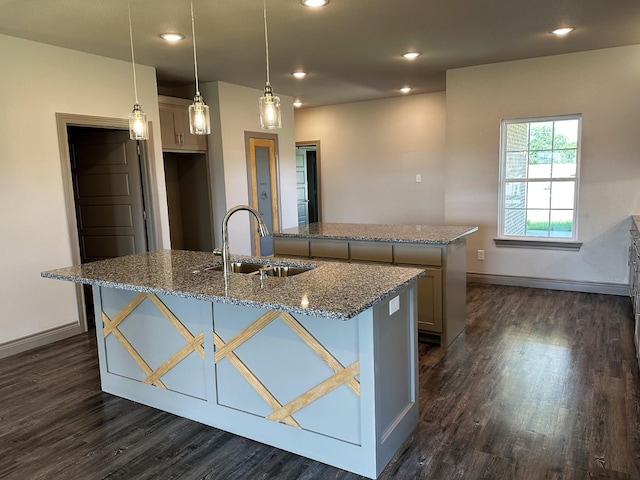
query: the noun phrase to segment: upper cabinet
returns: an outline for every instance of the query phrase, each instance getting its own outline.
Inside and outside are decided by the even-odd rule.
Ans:
[[[184,99],[165,96],[158,96],[161,133],[163,151],[176,152],[202,152],[207,150],[207,135],[192,135],[189,130],[188,108],[192,101]]]

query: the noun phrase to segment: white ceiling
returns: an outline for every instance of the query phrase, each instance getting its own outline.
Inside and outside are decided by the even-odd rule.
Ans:
[[[325,8],[313,9],[302,6],[299,0],[267,0],[272,85],[276,93],[300,98],[307,107],[397,96],[399,87],[410,85],[414,94],[445,90],[445,71],[451,68],[635,44],[640,44],[640,0],[332,0]],[[130,55],[126,0],[0,0],[0,33],[129,61]],[[200,81],[221,81],[261,89],[265,80],[265,63],[262,0],[193,0],[196,17],[196,33]],[[159,83],[170,86],[193,83],[193,68],[189,0],[131,0],[136,62],[156,67]],[[161,32],[182,32],[187,38],[178,44],[169,44],[158,37]],[[576,31],[563,39],[548,33],[553,27],[572,25]],[[408,50],[419,50],[423,55],[410,63],[399,55]],[[303,81],[293,78],[290,74],[299,68],[310,73]]]

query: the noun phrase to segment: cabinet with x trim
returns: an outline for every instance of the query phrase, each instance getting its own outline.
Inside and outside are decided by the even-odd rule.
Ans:
[[[98,346],[102,390],[144,404],[297,453],[373,478],[377,476],[416,424],[418,415],[415,312],[417,307],[414,285],[406,286],[347,321],[266,308],[187,298],[181,296],[100,286],[94,285]]]

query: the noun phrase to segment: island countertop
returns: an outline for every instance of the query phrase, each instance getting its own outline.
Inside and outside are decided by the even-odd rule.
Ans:
[[[76,266],[42,272],[43,277],[128,290],[166,294],[209,301],[262,308],[267,308],[294,313],[346,320],[354,317],[387,296],[395,293],[424,274],[423,269],[381,265],[369,265],[280,258],[231,257],[231,261],[263,261],[272,265],[305,266],[316,267],[304,273],[289,277],[267,277],[263,279],[256,275],[231,274],[226,282],[221,271],[203,270],[198,267],[222,264],[220,257],[208,252],[162,250],[99,261]]]
[[[374,224],[340,223],[331,223],[321,222],[308,225],[289,228],[273,233],[274,237],[322,238],[344,240],[383,241],[406,243],[444,245],[452,243],[478,230],[477,226],[416,225]]]

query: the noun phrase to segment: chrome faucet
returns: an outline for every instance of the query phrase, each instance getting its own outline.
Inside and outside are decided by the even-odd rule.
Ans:
[[[230,258],[229,249],[228,226],[229,219],[236,211],[245,210],[253,214],[258,223],[258,234],[262,237],[270,235],[268,228],[259,212],[248,205],[238,205],[228,210],[223,219],[222,224],[223,245],[222,250],[216,249],[214,250],[214,254],[218,255],[222,255],[224,276],[227,277],[230,272]]]

